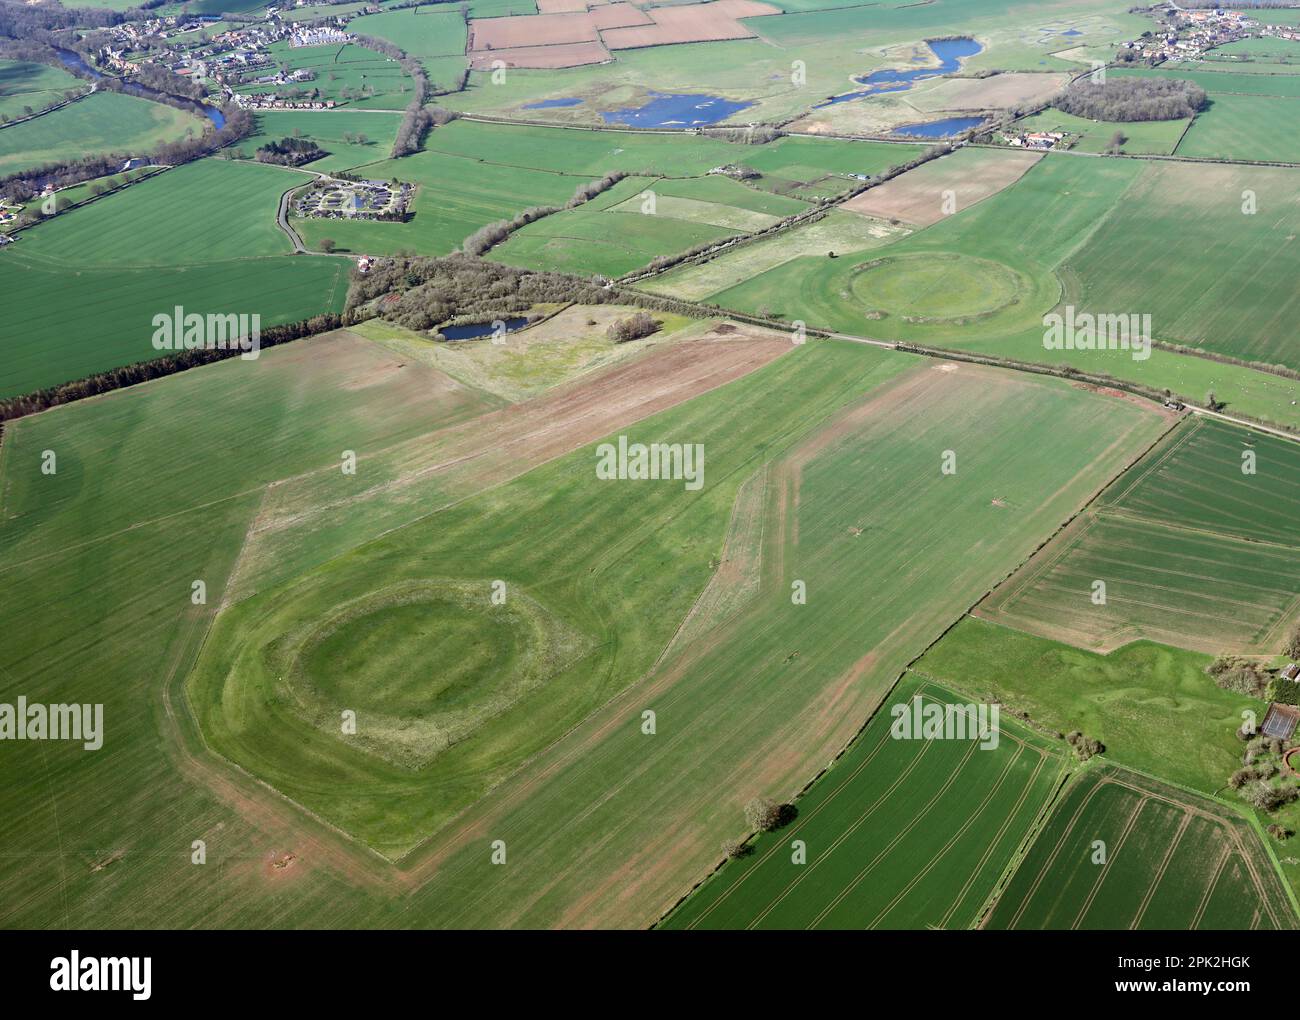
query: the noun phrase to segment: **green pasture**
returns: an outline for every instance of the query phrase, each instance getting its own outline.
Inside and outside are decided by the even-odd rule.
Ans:
[[[724,177],[652,180],[629,177],[592,202],[538,221],[521,229],[493,252],[493,258],[515,265],[540,267],[584,274],[598,273],[615,276],[640,268],[655,258],[744,233],[766,229],[784,217],[807,210],[808,206],[797,200],[760,191]]]
[[[305,165],[307,169],[322,173],[330,173],[388,159],[400,120],[399,113],[362,112],[349,108],[327,111],[260,111],[256,114],[257,130],[255,135],[239,140],[231,149],[252,160],[258,148],[286,137],[299,137],[315,141],[328,155]],[[344,135],[351,135],[354,140],[348,141]]]
[[[1180,156],[1266,162],[1300,163],[1300,142],[1291,131],[1279,130],[1279,125],[1291,123],[1300,115],[1300,99],[1290,96],[1217,94],[1211,97],[1209,108],[1198,114],[1175,153]]]
[[[806,226],[784,231],[777,235],[715,255],[707,261],[682,266],[638,284],[638,288],[651,292],[698,301],[710,300],[712,296],[762,272],[801,256],[828,257],[831,252],[841,255],[878,247],[905,233],[906,229],[833,208],[823,217]]]
[[[1223,789],[1226,777],[1241,765],[1242,743],[1235,735],[1246,709],[1263,719],[1264,703],[1220,689],[1205,672],[1210,656],[1142,640],[1104,655],[968,616],[917,662],[912,671],[986,700],[999,700],[1012,711],[1027,712],[1032,722],[1063,733],[1078,730],[1103,742],[1107,760],[1144,771],[1211,796]]]
[[[176,167],[84,208],[60,215],[23,233],[22,253],[31,259],[57,264],[119,268],[146,266],[179,266],[290,253],[291,243],[275,223],[280,196],[304,179],[300,175],[276,166],[208,158]]]
[[[147,154],[163,143],[203,134],[208,121],[198,115],[159,103],[118,93],[97,92],[49,114],[0,130],[0,176],[52,163],[69,161],[89,154],[108,153],[137,156]]]
[[[292,90],[317,90],[320,100],[332,100],[346,105],[348,109],[401,110],[410,102],[413,84],[397,62],[379,53],[354,44],[316,46],[293,48],[286,40],[270,44],[268,51],[277,66],[282,64],[291,70],[307,68],[315,73],[314,79],[285,85],[246,83],[236,87],[236,91],[250,95],[273,93],[282,94]]]
[[[303,320],[324,312],[342,310],[347,289],[349,264],[345,260],[320,258],[242,258],[196,265],[119,267],[68,263],[27,256],[25,248],[38,237],[35,231],[0,260],[0,280],[8,293],[21,293],[25,300],[11,307],[0,326],[0,347],[4,352],[4,369],[0,373],[0,396],[18,395],[159,356],[152,344],[154,315],[169,314],[177,306],[204,314],[259,314],[262,328]],[[68,218],[93,211],[100,201],[68,214]],[[68,300],[69,287],[75,285],[77,301]]]
[[[1066,301],[1096,313],[1149,313],[1154,337],[1256,362],[1300,367],[1300,356],[1292,340],[1293,324],[1300,320],[1300,297],[1291,283],[1300,268],[1300,250],[1293,239],[1300,228],[1300,171],[1270,168],[1161,164],[1149,166],[1068,262]],[[1171,244],[1181,257],[1169,257]]]
[[[81,90],[86,84],[64,70],[42,63],[0,59],[0,119],[17,119],[27,115],[27,108],[37,111],[54,103],[62,101],[67,90]]]
[[[467,26],[460,12],[452,5],[432,5],[364,15],[349,22],[348,31],[388,40],[423,64],[435,88],[450,89],[455,83],[454,78],[466,67],[465,53]]]
[[[1170,68],[1120,67],[1108,69],[1107,74],[1120,77],[1132,76],[1192,81],[1212,96],[1219,93],[1292,97],[1300,97],[1300,75],[1276,73],[1267,74],[1247,73],[1228,69],[1206,68],[1204,64],[1186,68],[1179,66]]]

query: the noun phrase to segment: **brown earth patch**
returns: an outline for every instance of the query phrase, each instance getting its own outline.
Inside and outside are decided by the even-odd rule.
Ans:
[[[787,337],[774,331],[744,325],[737,336],[699,338],[647,349],[645,354],[556,387],[541,397],[503,408],[370,454],[366,469],[384,480],[347,496],[331,496],[338,473],[333,465],[272,486],[249,532],[244,550],[227,586],[231,603],[251,593],[260,566],[274,562],[277,532],[292,537],[300,528],[337,516],[381,496],[404,498],[418,507],[410,512],[417,518],[437,511],[444,503],[521,475],[537,466],[634,423],[746,375],[793,349]],[[439,503],[425,506],[419,498],[421,484],[434,482],[443,489]]]
[[[117,850],[92,862],[89,870],[92,872],[99,872],[104,870],[120,860],[125,856],[125,852],[121,850]]]
[[[609,0],[537,0],[537,6],[540,14],[564,13],[573,12],[584,12],[592,7],[596,7],[609,2]]]
[[[470,20],[467,48],[470,52],[507,49],[525,46],[543,46],[582,42],[599,42],[598,30],[587,11],[569,13],[522,15]]]
[[[955,202],[955,211],[960,212],[1012,185],[1042,158],[1042,154],[1012,150],[964,149],[952,154],[926,163],[851,199],[842,206],[849,211],[886,220],[896,219],[918,226],[927,226],[945,218],[945,192],[952,192]]]
[[[782,13],[778,8],[755,0],[713,0],[703,3],[655,8],[647,11],[626,2],[598,3],[589,6],[581,0],[545,0],[539,14],[470,19],[467,46],[471,67],[477,70],[489,69],[495,61],[522,68],[557,68],[597,63],[610,59],[609,50],[754,37],[755,33],[741,23],[741,19]]]
[[[743,18],[780,14],[780,9],[756,0],[714,0],[708,3],[654,8],[649,12],[654,24],[648,26],[610,29],[602,34],[606,46],[611,50],[753,37],[757,34],[739,21]]]
[[[985,78],[948,78],[911,98],[911,104],[924,112],[933,112],[967,110],[993,110],[1042,104],[1062,89],[1068,83],[1069,75],[1064,73],[1024,72],[1009,72]]]

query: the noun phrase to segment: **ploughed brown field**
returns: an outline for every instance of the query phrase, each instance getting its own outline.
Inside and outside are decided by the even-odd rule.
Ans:
[[[473,69],[489,69],[495,61],[521,68],[557,68],[609,61],[612,50],[754,37],[754,33],[739,19],[782,13],[776,7],[756,0],[727,0],[643,10],[625,2],[593,4],[589,10],[581,0],[550,0],[539,5],[540,14],[470,20],[468,51]]]

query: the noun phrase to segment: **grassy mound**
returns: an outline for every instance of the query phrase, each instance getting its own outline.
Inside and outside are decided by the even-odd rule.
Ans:
[[[1025,286],[1022,276],[1006,266],[986,259],[956,254],[925,253],[904,257],[885,257],[865,263],[852,279],[852,292],[865,303],[872,313],[903,317],[909,321],[923,322],[967,318],[990,314],[1015,302]]]

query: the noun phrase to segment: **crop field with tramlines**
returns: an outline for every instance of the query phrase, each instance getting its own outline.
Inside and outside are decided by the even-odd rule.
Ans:
[[[1210,801],[1124,769],[1100,768],[1085,773],[1072,784],[986,920],[987,928],[1292,929],[1297,922],[1283,885],[1259,847],[1259,835],[1240,818]]]
[[[1300,52],[1288,10],[1089,0],[403,0],[0,3],[0,893],[0,929],[139,930],[164,1002],[189,982],[171,961],[193,928],[240,929],[227,969],[303,968],[291,930],[408,931],[381,968],[349,956],[375,992],[433,929],[860,930],[875,967],[998,972],[1031,995],[1029,956],[1002,953],[993,929],[1108,929],[1105,969],[1139,953],[1128,929],[1265,931],[1300,925],[1300,408],[1300,153],[1293,138]],[[82,968],[51,951],[51,990],[125,980],[114,956]],[[932,929],[970,929],[969,946],[934,969]],[[1090,967],[1072,941],[1040,973]],[[313,965],[350,982],[325,941]]]
[[[1143,637],[1204,651],[1258,653],[1274,648],[1300,612],[1300,585],[1295,576],[1298,531],[1287,492],[1300,485],[1300,453],[1295,444],[1213,422],[1197,421],[1178,429],[1142,466],[1120,481],[978,608],[981,616],[1103,652]]]
[[[758,839],[752,855],[727,865],[664,921],[665,928],[879,928],[968,927],[976,922],[1004,867],[1059,783],[1065,763],[1058,747],[1029,731],[1002,724],[996,747],[985,746],[978,731],[961,739],[895,739],[892,732],[893,711],[961,705],[959,696],[927,682],[900,683],[892,700],[842,758],[800,799],[798,816],[778,833]],[[807,861],[798,859],[796,843],[806,847]]]

